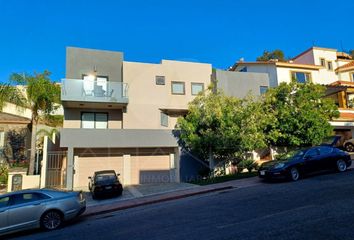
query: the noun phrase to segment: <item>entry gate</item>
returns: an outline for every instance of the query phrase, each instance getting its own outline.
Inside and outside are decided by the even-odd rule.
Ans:
[[[52,152],[48,152],[47,158],[47,162],[46,183],[46,187],[49,188],[56,188],[61,189],[66,187],[66,174],[67,156],[67,152],[65,151],[50,151]]]

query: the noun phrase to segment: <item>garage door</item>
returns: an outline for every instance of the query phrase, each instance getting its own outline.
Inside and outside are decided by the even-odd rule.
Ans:
[[[132,184],[160,183],[165,183],[170,182],[170,164],[169,155],[159,155],[153,156],[149,155],[147,156],[141,155],[139,156],[131,156],[131,178]]]
[[[78,157],[75,162],[74,189],[88,189],[88,176],[92,176],[95,171],[108,170],[115,170],[116,172],[121,174],[120,179],[122,178],[123,174],[123,157]]]

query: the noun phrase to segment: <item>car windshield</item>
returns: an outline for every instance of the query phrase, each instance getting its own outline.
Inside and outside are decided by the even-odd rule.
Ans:
[[[97,175],[96,176],[95,180],[98,182],[114,181],[116,180],[116,175],[113,173],[106,173]]]

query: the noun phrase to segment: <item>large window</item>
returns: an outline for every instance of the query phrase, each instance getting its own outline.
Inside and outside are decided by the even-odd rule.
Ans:
[[[204,84],[202,83],[191,83],[191,91],[192,95],[198,95],[198,93],[202,92],[204,89]]]
[[[310,82],[311,80],[311,73],[305,72],[292,72],[291,75],[292,75],[292,79],[296,80],[297,82],[302,83]]]
[[[92,129],[96,128],[97,129],[106,129],[108,126],[108,114],[106,113],[99,113],[87,112],[83,112],[81,116],[81,127],[83,128]]]
[[[183,82],[177,82],[173,81],[171,84],[171,88],[172,94],[179,95],[184,95],[185,93],[185,83]]]

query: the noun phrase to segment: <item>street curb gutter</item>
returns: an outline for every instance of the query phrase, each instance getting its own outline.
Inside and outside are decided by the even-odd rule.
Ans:
[[[145,201],[141,198],[137,201],[142,200],[141,202],[133,203],[120,206],[114,207],[104,210],[94,212],[86,214],[85,213],[81,216],[84,217],[90,217],[94,216],[108,213],[126,209],[133,208],[141,206],[153,204],[162,202],[180,199],[203,194],[219,191],[231,189],[236,188],[232,186],[227,186],[225,187],[216,188],[212,189],[208,189],[200,191],[183,194],[175,195],[176,196],[163,197],[159,199],[154,199]]]

